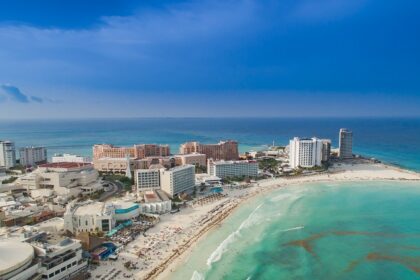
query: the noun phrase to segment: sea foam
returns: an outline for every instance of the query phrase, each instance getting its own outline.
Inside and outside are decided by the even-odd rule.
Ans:
[[[299,230],[304,228],[304,226],[299,226],[291,228],[283,230],[282,231],[282,232],[286,232],[290,231]]]
[[[216,249],[216,250],[212,252],[212,253],[207,260],[207,264],[210,268],[212,264],[213,263],[219,261],[224,253],[228,251],[228,246],[236,240],[236,238],[240,236],[240,231],[253,225],[257,222],[258,222],[259,217],[255,214],[262,205],[261,203],[260,205],[256,207],[253,211],[248,217],[248,218],[243,221],[236,231],[232,232],[226,239],[222,241]]]
[[[198,272],[199,271],[194,271],[192,276],[191,279],[192,280],[205,280],[205,279],[204,275]]]

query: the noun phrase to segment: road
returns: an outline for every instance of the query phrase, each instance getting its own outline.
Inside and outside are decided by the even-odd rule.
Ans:
[[[108,183],[113,189],[110,191],[106,191],[102,194],[101,195],[98,200],[101,201],[105,201],[111,197],[112,197],[122,192],[123,190],[123,184],[117,181],[104,181],[104,183]]]

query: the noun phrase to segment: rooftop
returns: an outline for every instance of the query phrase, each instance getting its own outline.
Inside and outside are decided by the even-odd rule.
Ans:
[[[100,214],[103,212],[104,204],[105,203],[99,202],[94,202],[88,204],[82,205],[77,208],[75,212],[75,215],[85,215]]]
[[[214,166],[215,165],[219,165],[234,164],[242,164],[257,163],[257,161],[253,160],[247,160],[231,161],[227,161],[221,160],[219,161],[213,161]]]
[[[146,203],[151,203],[164,201],[168,201],[169,200],[168,196],[162,191],[160,190],[157,190],[153,191],[146,191],[144,194],[144,199]]]
[[[74,168],[87,167],[92,165],[89,163],[85,163],[67,162],[57,162],[55,163],[50,163],[39,165],[39,167],[46,168],[62,168],[69,169]]]
[[[23,266],[32,260],[34,256],[34,250],[32,246],[26,243],[12,240],[6,241],[0,241],[0,279],[4,275],[17,269]]]

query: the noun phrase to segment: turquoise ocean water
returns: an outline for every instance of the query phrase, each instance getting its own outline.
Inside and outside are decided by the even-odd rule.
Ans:
[[[254,199],[234,212],[218,229],[213,231],[195,246],[192,253],[181,267],[171,274],[170,279],[326,279],[420,279],[420,183],[374,182],[360,183],[319,183],[288,187]]]

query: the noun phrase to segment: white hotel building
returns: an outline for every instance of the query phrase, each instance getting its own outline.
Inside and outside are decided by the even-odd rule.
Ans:
[[[54,156],[52,158],[52,162],[55,163],[63,162],[82,163],[90,163],[92,162],[91,158],[72,154],[54,154]]]
[[[0,166],[4,166],[7,170],[8,169],[15,166],[16,164],[16,155],[15,146],[13,142],[9,141],[1,141],[0,139]]]
[[[162,169],[160,171],[160,179],[161,189],[171,196],[173,196],[185,192],[190,192],[194,189],[195,185],[195,166],[191,165],[183,165],[166,170]]]
[[[208,160],[208,174],[212,176],[216,176],[220,178],[235,177],[242,177],[242,176],[254,178],[258,176],[258,161],[250,161],[246,160],[240,161],[222,161],[224,160],[218,161]]]
[[[29,166],[33,166],[47,162],[47,151],[45,147],[24,147],[19,149],[20,159],[20,164],[25,167]]]
[[[161,173],[160,169],[139,169],[135,170],[135,180],[138,192],[148,191],[149,190],[160,189],[160,173]]]
[[[297,167],[309,168],[317,166],[321,166],[322,158],[322,153],[323,141],[317,138],[300,138],[296,137],[290,141],[289,150],[289,163],[291,168],[299,168]]]

